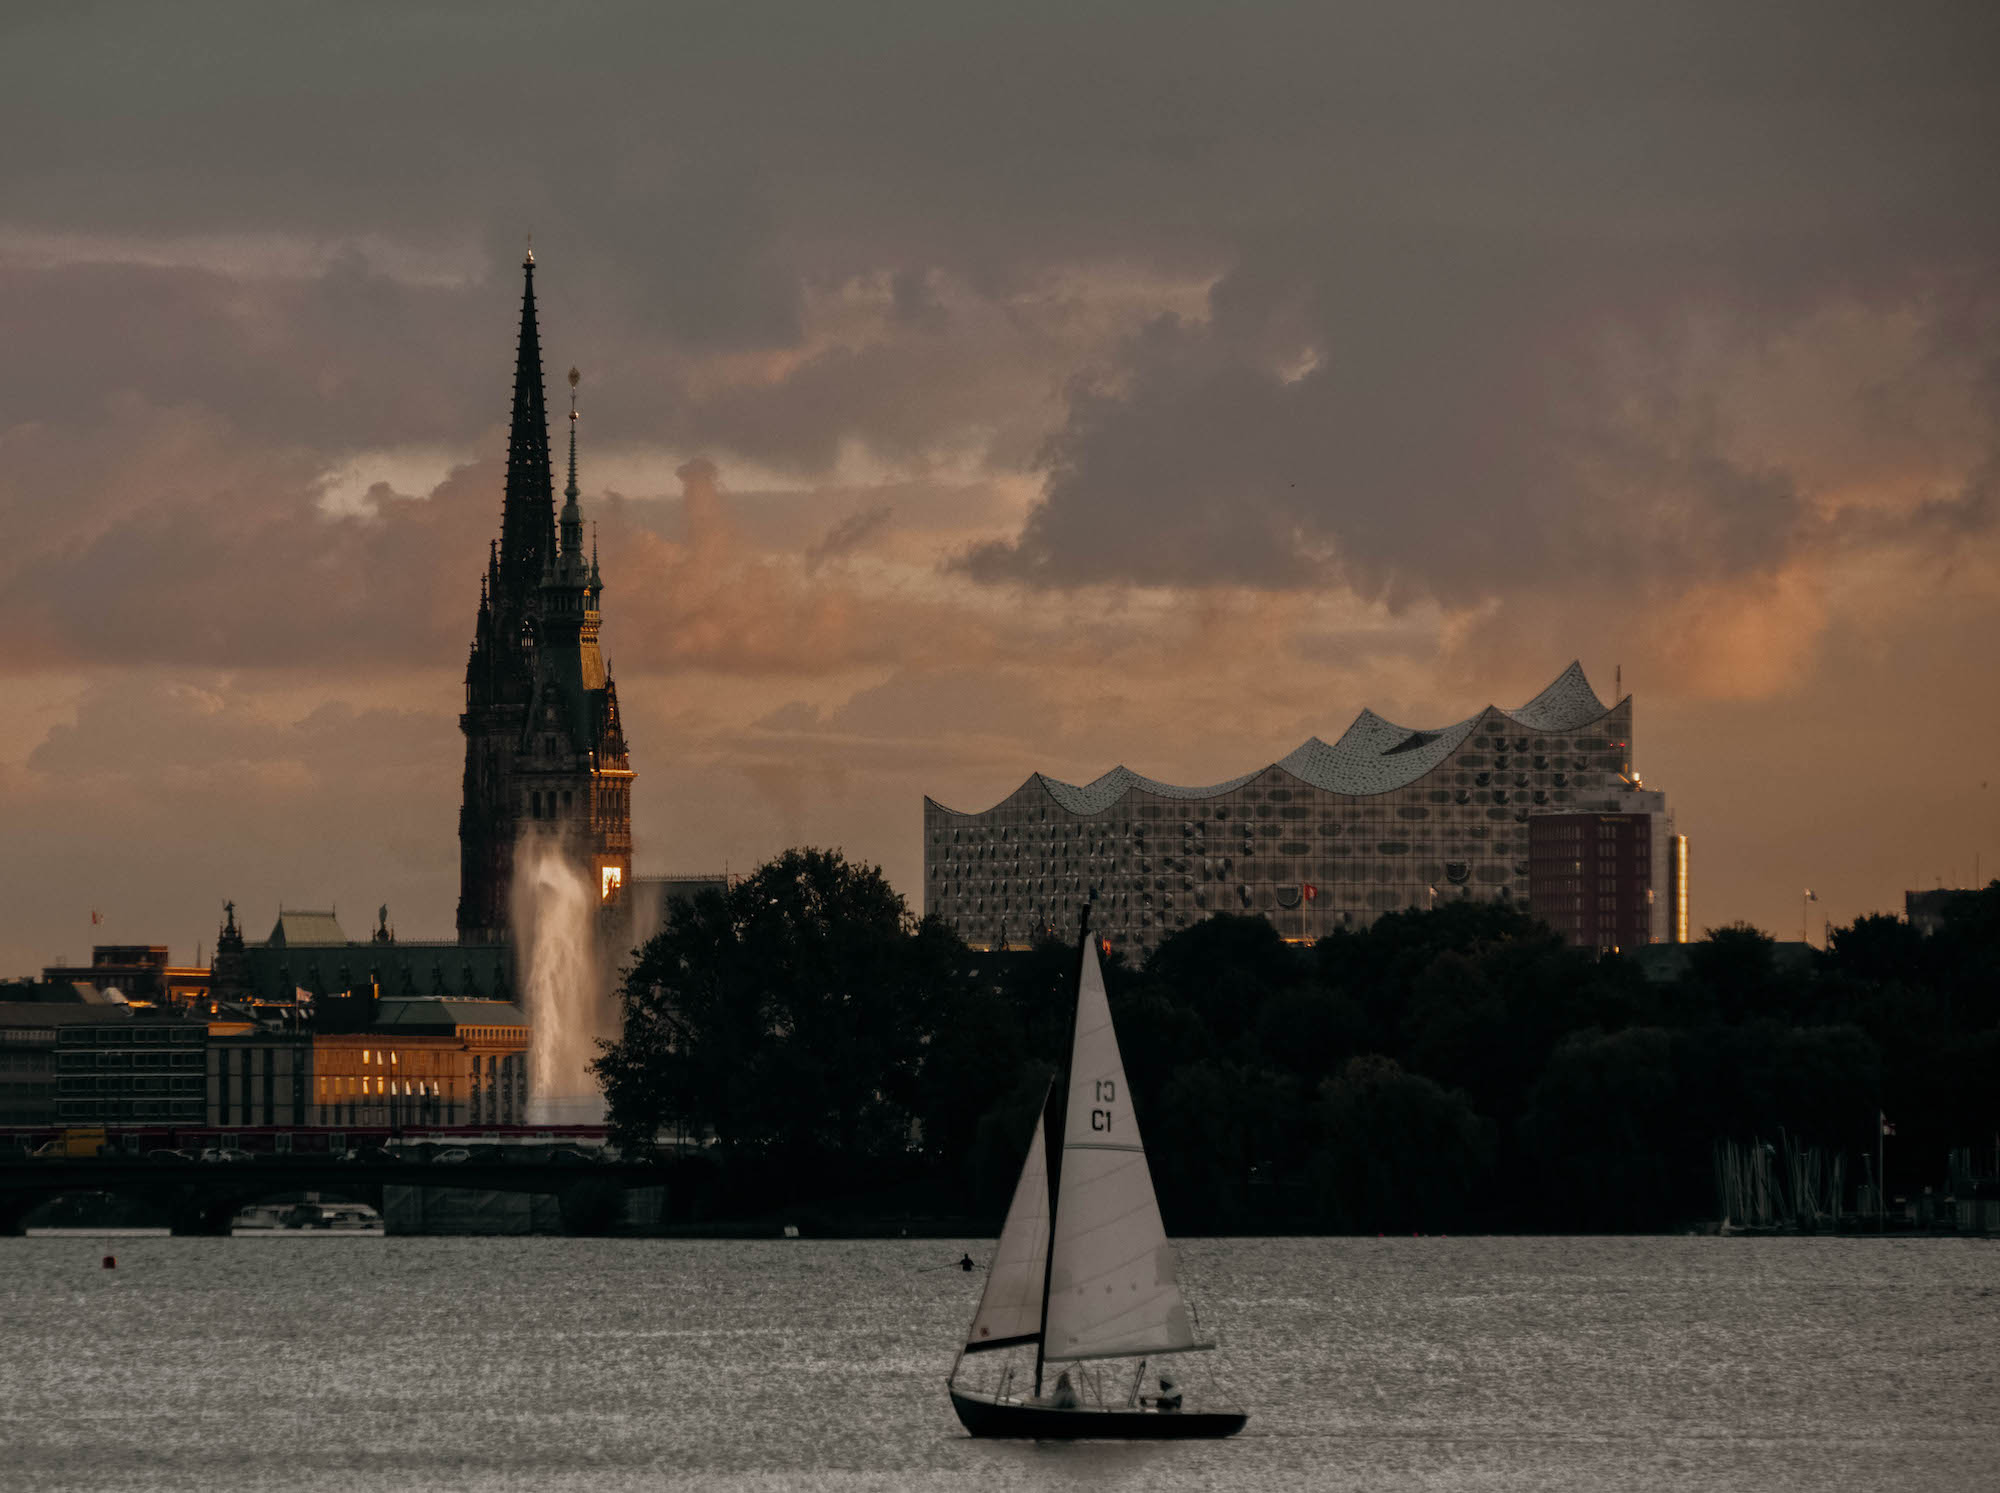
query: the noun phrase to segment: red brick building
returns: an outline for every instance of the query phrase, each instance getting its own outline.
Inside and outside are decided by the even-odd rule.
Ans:
[[[1687,941],[1685,838],[1674,835],[1665,813],[1641,811],[1628,813],[1560,813],[1535,815],[1528,820],[1530,911],[1578,947],[1609,951],[1652,943]]]

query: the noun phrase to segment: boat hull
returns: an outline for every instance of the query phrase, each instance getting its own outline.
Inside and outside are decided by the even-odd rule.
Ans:
[[[1160,1439],[1221,1439],[1242,1430],[1247,1421],[1246,1413],[1214,1411],[1163,1412],[1130,1408],[1106,1409],[1083,1407],[1071,1410],[1029,1405],[1016,1401],[1002,1402],[949,1387],[953,1407],[965,1429],[974,1437],[1052,1440],[1087,1439],[1149,1440]]]

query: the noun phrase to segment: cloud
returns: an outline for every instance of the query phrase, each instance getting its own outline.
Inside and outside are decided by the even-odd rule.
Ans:
[[[2000,16],[1978,6],[1826,11],[1810,24],[1736,4],[1194,8],[1161,25],[1156,7],[754,5],[686,15],[619,0],[585,9],[417,3],[278,12],[198,2],[172,10],[43,7],[3,23],[0,128],[36,146],[1,158],[0,670],[24,711],[0,757],[0,809],[53,890],[0,935],[19,953],[114,862],[184,939],[182,891],[343,885],[372,906],[392,872],[413,925],[449,926],[456,703],[482,557],[496,526],[523,235],[533,229],[547,362],[585,370],[582,485],[605,556],[607,631],[638,753],[643,853],[684,869],[748,864],[797,837],[850,844],[913,885],[916,802],[990,803],[1035,768],[1086,779],[1116,762],[1183,782],[1225,777],[1371,707],[1420,724],[1528,695],[1572,655],[1644,683],[1647,773],[1683,794],[1723,911],[1758,916],[1788,832],[1728,776],[1809,719],[1850,740],[1860,695],[1985,730],[1961,683],[1983,666],[2000,574],[1992,487],[2000,462],[2000,207],[1988,189]],[[1901,749],[1870,737],[1848,773],[1902,773]]]
[[[884,504],[849,516],[839,521],[805,551],[804,561],[807,574],[815,574],[824,564],[856,552],[887,526],[894,513],[893,506]]]

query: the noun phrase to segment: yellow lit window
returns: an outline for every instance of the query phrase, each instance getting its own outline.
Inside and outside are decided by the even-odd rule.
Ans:
[[[364,1048],[361,1052],[361,1061],[365,1066],[369,1061],[369,1051]]]

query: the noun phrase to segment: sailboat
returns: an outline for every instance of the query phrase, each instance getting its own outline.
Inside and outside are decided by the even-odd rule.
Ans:
[[[1085,910],[1069,1051],[1039,1116],[981,1298],[947,1384],[955,1413],[972,1436],[1050,1439],[1224,1438],[1242,1429],[1248,1416],[1237,1409],[1185,1407],[1170,1374],[1161,1375],[1158,1394],[1143,1393],[1148,1365],[1168,1356],[1213,1347],[1199,1340],[1178,1283],[1176,1257],[1164,1231],[1111,1020],[1097,944]],[[1032,1395],[1015,1389],[1011,1364],[994,1389],[975,1389],[958,1382],[968,1356],[1033,1345],[1035,1353]],[[1044,1394],[1045,1375],[1058,1375],[1051,1392]],[[1138,1363],[1127,1388],[1125,1365]]]

